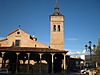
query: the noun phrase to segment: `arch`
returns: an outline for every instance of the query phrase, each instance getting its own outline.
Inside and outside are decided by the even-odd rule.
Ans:
[[[25,64],[25,63],[28,58],[28,57],[27,53],[21,52],[20,53],[18,56],[18,59],[20,64]]]
[[[53,31],[56,32],[56,25],[53,25]]]
[[[20,52],[20,54],[18,56],[18,65],[17,63],[18,69],[17,67],[18,72],[25,73],[28,71],[28,66],[29,66],[27,61],[28,59],[28,54],[25,52]]]
[[[59,53],[57,54],[55,54],[54,57],[54,72],[61,72],[62,68],[62,64],[63,54]]]
[[[60,29],[61,31],[60,25],[58,25],[58,32],[60,32]]]
[[[40,58],[39,54],[37,53],[32,53],[34,52],[30,53],[30,60],[35,60],[33,61],[39,62]]]
[[[50,53],[45,53],[42,55],[42,59],[44,62],[44,59],[47,63],[46,64],[45,62],[41,64],[46,66],[43,67],[42,65],[42,72],[46,71],[45,72],[51,73],[52,69],[52,60],[51,62],[52,58],[52,57]],[[44,70],[44,71],[43,71],[43,70]]]
[[[15,52],[7,52],[4,54],[3,61],[3,65],[1,65],[5,68],[9,68],[7,69],[13,73],[15,73],[16,69],[16,60],[17,56]]]

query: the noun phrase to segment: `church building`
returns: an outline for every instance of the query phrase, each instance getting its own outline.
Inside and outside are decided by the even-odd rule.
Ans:
[[[58,2],[56,2],[54,9],[53,15],[52,13],[50,16],[50,46],[47,45],[43,43],[38,41],[37,38],[37,37],[32,36],[27,33],[20,28],[14,29],[16,30],[12,32],[7,35],[4,39],[0,39],[0,65],[1,69],[6,68],[11,72],[16,73],[47,73],[45,72],[49,73],[60,72],[66,70],[67,70],[67,62],[68,64],[67,56],[66,56],[68,51],[66,50],[64,50],[64,16],[60,13],[58,5]]]

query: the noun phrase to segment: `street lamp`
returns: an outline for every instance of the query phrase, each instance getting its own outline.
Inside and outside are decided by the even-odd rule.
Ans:
[[[92,47],[92,42],[90,40],[89,43],[88,41],[89,45],[85,45],[86,51],[89,51],[90,53],[90,60],[89,62],[90,66],[90,70],[92,67],[92,52],[95,52],[92,50],[95,50],[96,45],[93,45]]]

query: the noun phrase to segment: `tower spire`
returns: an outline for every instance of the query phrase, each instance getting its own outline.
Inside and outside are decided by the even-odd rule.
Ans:
[[[58,0],[56,0],[56,5],[55,3],[54,11],[53,15],[60,15],[60,13],[58,5]]]
[[[55,8],[58,8],[58,0],[56,0],[56,3]]]

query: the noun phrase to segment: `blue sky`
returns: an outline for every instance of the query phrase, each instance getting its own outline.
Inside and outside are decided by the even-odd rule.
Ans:
[[[23,30],[31,35],[35,35],[38,39],[39,41],[43,42],[48,45],[49,45],[50,33],[50,27],[49,16],[53,13],[56,0],[0,0],[0,38],[5,37],[8,33],[13,31],[20,25]],[[98,38],[100,38],[100,0],[59,0],[59,5],[60,11],[64,16],[65,20],[64,25],[64,32],[65,36],[64,40],[65,44],[65,49],[75,51],[81,51],[84,49],[84,45],[88,43],[90,40],[95,44],[97,43]]]

